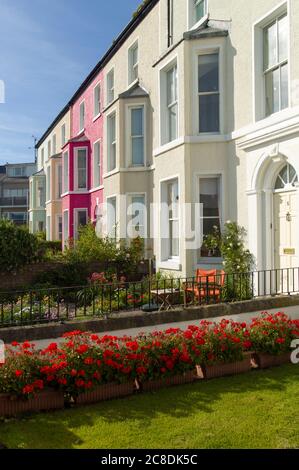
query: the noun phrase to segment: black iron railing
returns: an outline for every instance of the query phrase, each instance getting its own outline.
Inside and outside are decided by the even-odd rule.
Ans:
[[[115,313],[141,309],[147,311],[168,310],[181,306],[187,307],[192,306],[249,300],[254,298],[281,295],[290,295],[299,293],[299,268],[270,270],[231,274],[220,273],[213,275],[185,278],[162,279],[158,277],[130,283],[120,282],[101,284],[96,283],[85,286],[76,286],[64,288],[50,288],[26,291],[0,292],[0,327],[24,325],[33,325],[39,323],[55,322],[94,317],[106,317]]]

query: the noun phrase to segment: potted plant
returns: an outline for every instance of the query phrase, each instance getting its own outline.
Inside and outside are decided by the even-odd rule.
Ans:
[[[299,320],[292,320],[286,315],[280,312],[274,315],[266,312],[263,312],[261,316],[252,320],[250,331],[250,339],[252,343],[252,347],[254,352],[253,356],[253,360],[256,366],[260,368],[266,368],[274,366],[278,366],[290,362],[291,352],[291,344],[294,339],[299,338]]]
[[[220,257],[221,255],[221,235],[220,230],[218,226],[214,226],[213,231],[209,234],[205,235],[203,238],[202,250],[202,254],[207,254],[207,256],[212,257]]]

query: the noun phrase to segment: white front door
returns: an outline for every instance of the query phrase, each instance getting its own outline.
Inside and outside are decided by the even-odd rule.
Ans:
[[[274,251],[275,269],[285,270],[278,274],[280,287],[283,292],[293,291],[298,283],[298,278],[297,270],[294,274],[289,268],[295,268],[299,266],[298,237],[298,214],[298,196],[296,191],[291,191],[287,192],[279,192],[274,194]]]

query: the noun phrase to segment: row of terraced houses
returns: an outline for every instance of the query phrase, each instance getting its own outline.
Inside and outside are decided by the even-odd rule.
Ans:
[[[192,275],[197,267],[221,267],[221,258],[208,256],[201,248],[200,240],[216,226],[221,229],[227,220],[235,220],[248,230],[248,246],[257,259],[257,268],[264,269],[298,266],[299,240],[298,224],[299,120],[299,0],[149,0],[144,3],[51,125],[37,144],[38,170],[31,178],[29,222],[32,233],[45,229],[49,240],[61,240],[64,246],[70,238],[77,240],[79,227],[91,220],[99,236],[108,236],[127,240],[140,234],[146,241],[146,257],[155,257],[157,269],[170,271],[177,275]]]

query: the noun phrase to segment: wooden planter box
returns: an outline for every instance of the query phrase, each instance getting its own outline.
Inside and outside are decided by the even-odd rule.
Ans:
[[[174,376],[161,379],[153,380],[141,383],[140,386],[141,390],[145,392],[156,391],[162,388],[186,384],[194,382],[197,378],[196,371],[190,371],[183,374]]]
[[[75,402],[77,405],[97,403],[98,402],[118,398],[125,397],[133,394],[135,390],[135,386],[134,382],[127,382],[129,383],[119,384],[112,383],[101,385],[92,390],[83,393],[79,395],[75,398]]]
[[[9,417],[14,416],[25,413],[32,412],[37,412],[42,411],[64,409],[64,397],[63,393],[53,390],[44,390],[35,395],[34,398],[24,399],[6,394],[0,394],[0,417]]]
[[[210,379],[227,376],[240,374],[248,372],[251,370],[251,353],[246,353],[244,359],[244,360],[232,363],[217,364],[209,366],[197,366],[198,370],[198,376],[204,379]]]
[[[252,356],[253,363],[259,368],[263,369],[272,367],[276,366],[280,366],[291,362],[291,352],[287,352],[279,355],[273,355],[265,353],[254,353]]]

